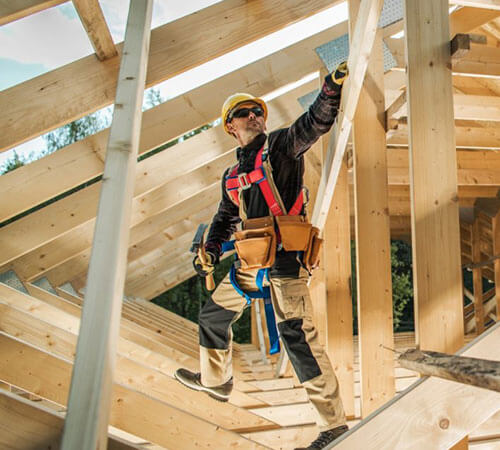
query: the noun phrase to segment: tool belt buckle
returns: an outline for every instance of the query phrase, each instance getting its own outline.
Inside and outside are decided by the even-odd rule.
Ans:
[[[240,173],[242,174],[238,174],[238,179],[240,187],[242,190],[246,190],[250,188],[251,187],[251,183],[248,182],[246,176],[247,178],[247,173]]]

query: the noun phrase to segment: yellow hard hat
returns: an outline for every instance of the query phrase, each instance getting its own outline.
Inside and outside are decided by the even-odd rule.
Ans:
[[[235,107],[242,103],[253,102],[259,105],[262,109],[264,113],[264,120],[268,120],[267,119],[268,112],[266,103],[261,98],[255,97],[250,94],[244,93],[235,93],[227,98],[222,107],[222,111],[221,115],[224,128],[227,133],[229,133],[226,122],[229,114]]]

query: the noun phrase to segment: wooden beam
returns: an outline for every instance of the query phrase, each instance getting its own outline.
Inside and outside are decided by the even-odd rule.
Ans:
[[[58,448],[62,434],[64,423],[64,417],[52,410],[44,406],[7,392],[3,391],[0,394],[0,447],[15,450],[21,450],[39,448]],[[109,435],[107,445],[108,450],[125,450],[140,449],[145,447],[127,442]]]
[[[14,2],[10,0],[0,0],[0,26],[4,25],[13,21],[17,20],[60,4],[64,3],[69,0],[18,0]]]
[[[416,327],[418,331],[418,342],[421,347],[436,351],[455,352],[463,343],[462,289],[457,184],[457,170],[453,116],[453,103],[450,65],[448,4],[447,0],[421,0],[417,2],[406,0],[405,19],[405,36],[408,73],[408,102],[410,133],[411,177],[413,272],[414,280]],[[430,106],[425,99],[440,98]]]
[[[398,361],[402,367],[412,370],[419,373],[424,376],[435,376],[440,378],[495,391],[500,393],[500,362],[477,358],[473,358],[461,356],[445,354],[440,352],[431,352],[423,350],[411,349],[406,351],[398,357]]]
[[[392,398],[395,394],[393,354],[385,348],[393,344],[392,292],[391,271],[390,228],[388,205],[388,188],[385,128],[384,80],[382,36],[379,31],[375,38],[363,86],[354,118],[352,131],[353,141],[355,212],[358,323],[361,382],[361,417],[365,417]],[[350,16],[355,17],[360,3],[359,0],[350,0]]]
[[[202,86],[144,112],[141,130],[140,154],[150,151],[182,135],[188,131],[215,120],[220,113],[220,104],[226,96],[238,91],[250,91],[253,95],[262,96],[289,83],[294,82],[318,69],[318,59],[314,52],[315,48],[331,39],[346,33],[347,27],[345,22],[291,46],[236,71],[230,73]],[[105,130],[75,143],[32,163],[0,177],[0,191],[6,193],[1,212],[0,221],[5,220],[102,174],[108,131]],[[154,174],[154,166],[146,168],[143,173]],[[193,159],[193,165],[198,163]]]
[[[462,54],[461,59],[452,59],[452,72],[454,76],[461,76],[485,78],[496,80],[500,79],[500,51],[498,48],[472,43],[470,46],[470,50]],[[386,39],[386,43],[397,62],[397,66],[391,70],[405,70],[404,61],[404,44],[401,39]]]
[[[484,322],[485,316],[484,312],[483,295],[482,267],[476,267],[472,269],[473,273],[473,283],[474,305],[474,312],[475,326],[477,334],[481,334],[484,330]],[[472,263],[478,263],[482,260],[481,253],[481,226],[479,218],[476,216],[472,228]]]
[[[101,61],[111,58],[118,55],[118,53],[107,25],[102,11],[100,6],[98,0],[73,0],[73,4],[88,35],[96,54],[97,58]]]
[[[352,279],[351,268],[351,244],[349,190],[347,171],[347,161],[345,157],[340,171],[336,189],[327,221],[325,227],[324,237],[325,241],[325,263],[327,298],[327,352],[339,381],[340,394],[347,417],[353,417],[355,413],[354,408],[354,358],[352,312],[351,283]],[[328,141],[325,137],[324,142],[326,151]]]
[[[116,95],[116,101],[110,133],[94,239],[89,268],[89,278],[84,303],[76,356],[68,402],[68,411],[61,447],[69,450],[77,447],[90,448],[105,446],[110,409],[111,392],[124,286],[134,180],[142,115],[142,104],[149,46],[152,14],[152,0],[131,0]]]
[[[478,8],[496,10],[500,11],[500,0],[450,0],[449,3],[461,6],[465,6],[474,8]]]
[[[449,37],[451,38],[459,33],[468,33],[472,31],[485,23],[489,22],[500,16],[500,11],[494,10],[473,8],[471,7],[463,7],[453,12],[449,17]]]
[[[426,377],[413,385],[371,416],[363,421],[342,438],[335,448],[340,450],[356,448],[371,450],[383,448],[403,448],[410,441],[415,448],[450,448],[466,436],[500,409],[500,393],[430,377]],[[458,355],[500,361],[500,347],[496,344],[500,338],[500,324],[497,324],[459,352]]]
[[[174,448],[179,445],[188,448],[192,444],[201,448],[213,448],[214,444],[222,448],[262,448],[236,434],[178,409],[162,401],[157,400],[145,394],[116,383],[113,387],[110,424],[125,431],[162,446]],[[43,397],[64,406],[66,402],[70,378],[71,364],[67,361],[45,352],[23,342],[0,333],[0,342],[2,363],[0,369],[2,378],[18,383],[27,392],[37,392]],[[137,411],[143,411],[139,418]],[[27,366],[31,367],[28,376]],[[50,367],[50,374],[45,368]]]
[[[498,212],[492,220],[492,235],[493,253],[496,255],[500,254],[500,212]],[[494,281],[495,285],[496,307],[496,315],[497,321],[500,321],[500,259],[496,259],[494,263],[494,267],[495,277]]]
[[[312,0],[306,3],[300,0],[289,0],[285,9],[279,0],[255,3],[243,3],[239,0],[226,0],[153,30],[151,38],[151,58],[149,62],[146,82],[149,87],[260,38],[332,6],[341,0]],[[92,55],[1,92],[0,104],[5,105],[0,112],[0,151],[5,150],[112,103],[116,87],[119,58],[113,58],[102,64]],[[122,53],[122,44],[118,44],[118,53]],[[206,33],[209,28],[211,32],[208,39]]]
[[[236,432],[247,430],[269,429],[276,428],[272,422],[267,421],[229,403],[224,404],[214,409],[214,402],[209,398],[193,391],[187,391],[173,378],[173,374],[169,369],[168,374],[164,367],[171,364],[166,358],[154,353],[146,357],[147,352],[139,346],[135,346],[136,355],[131,357],[119,354],[117,358],[116,371],[114,382],[122,384],[129,389],[134,389],[150,396],[155,399],[163,401],[195,416]],[[35,314],[23,312],[0,302],[0,310],[2,314],[0,321],[0,327],[1,331],[11,336],[15,336],[19,339],[42,350],[71,361],[73,360],[77,336],[60,328],[37,319]],[[261,401],[261,406],[266,405]],[[157,366],[152,369],[151,365]]]
[[[172,148],[139,162],[135,177],[133,209],[131,221],[134,226],[170,206],[159,205],[171,205],[198,192],[218,180],[225,168],[233,164],[234,158],[234,139],[226,133],[220,125],[181,142]],[[4,258],[0,258],[0,266],[45,244],[79,226],[92,228],[97,206],[97,200],[102,182],[98,182],[0,229],[0,242],[5,245]],[[268,129],[274,129],[295,119],[301,109],[296,96],[304,95],[314,89],[314,82],[309,82],[290,92],[269,102],[269,112]],[[37,224],[37,233],[27,233],[31,228],[34,220]],[[24,240],[13,243],[12,238],[15,242],[20,232],[24,234]],[[211,166],[203,166],[210,162]]]
[[[375,0],[371,2],[362,2],[351,41],[352,42],[348,62],[350,75],[344,87],[339,115],[337,119],[336,131],[330,136],[336,136],[330,143],[326,157],[320,186],[318,192],[318,198],[322,201],[316,202],[312,217],[312,223],[319,228],[323,229],[330,207],[339,171],[342,164],[344,154],[363,82],[376,33],[378,21],[383,4],[381,0]]]

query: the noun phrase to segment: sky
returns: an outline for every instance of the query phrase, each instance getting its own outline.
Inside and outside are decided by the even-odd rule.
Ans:
[[[0,27],[0,91],[79,59],[93,53],[93,49],[71,1]],[[172,98],[285,47],[343,21],[347,20],[347,6],[345,2],[296,24],[175,77],[157,86],[163,98]],[[191,0],[182,2],[162,0],[154,0],[152,26],[154,28],[216,3],[221,0]],[[115,43],[123,41],[129,4],[129,0],[99,0],[102,10]],[[35,154],[45,149],[45,141],[40,137],[6,152],[0,153],[0,167],[7,158],[11,157],[14,150],[21,155]]]

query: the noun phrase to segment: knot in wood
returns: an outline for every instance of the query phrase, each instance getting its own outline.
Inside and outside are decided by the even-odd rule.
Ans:
[[[445,418],[441,419],[440,419],[439,423],[439,427],[444,430],[449,428],[450,423],[449,419]]]

